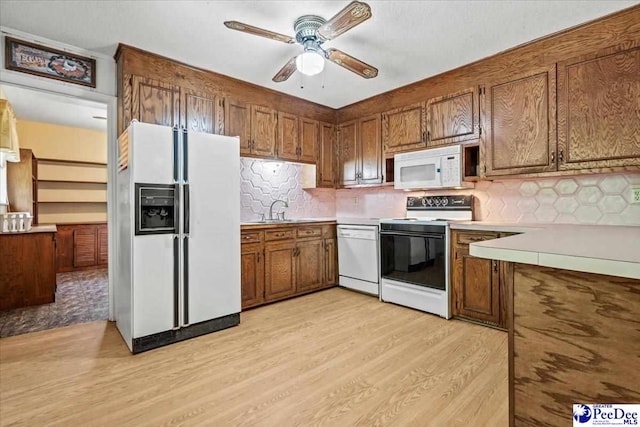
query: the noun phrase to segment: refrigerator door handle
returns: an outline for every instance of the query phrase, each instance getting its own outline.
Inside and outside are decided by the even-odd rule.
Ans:
[[[178,329],[180,325],[179,318],[179,292],[180,272],[179,249],[179,236],[175,235],[173,243],[173,265],[174,307],[174,316],[173,325],[174,329]]]
[[[183,326],[189,326],[189,237],[184,235],[183,254]]]
[[[188,174],[188,133],[187,129],[183,128],[182,130],[183,134],[183,182],[187,183],[189,181]]]
[[[174,182],[178,182],[179,178],[178,173],[178,167],[179,141],[178,130],[177,126],[173,126],[173,176]]]
[[[180,233],[179,227],[180,221],[180,211],[179,207],[180,199],[180,184],[175,183],[174,186],[174,221],[173,225],[175,235]]]
[[[190,226],[190,201],[189,184],[184,184],[183,186],[184,196],[183,194],[184,200],[184,224],[183,233],[189,234]]]

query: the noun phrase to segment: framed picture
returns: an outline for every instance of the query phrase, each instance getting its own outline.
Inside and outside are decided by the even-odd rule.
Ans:
[[[85,57],[8,37],[5,37],[5,68],[12,70],[95,88],[96,84],[96,63],[95,59]]]

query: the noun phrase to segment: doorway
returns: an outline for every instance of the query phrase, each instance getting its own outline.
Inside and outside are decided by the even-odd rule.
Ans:
[[[109,319],[110,311],[109,278],[108,179],[110,174],[108,166],[109,104],[3,83],[0,87],[4,96],[12,104],[17,120],[17,131],[21,154],[19,163],[7,163],[6,186],[10,211],[29,212],[33,218],[34,227],[55,226],[55,265],[56,281],[54,301],[45,304],[16,306],[0,310],[0,338],[92,321]],[[23,162],[28,162],[33,172],[28,183],[18,178],[21,174],[11,172],[26,167]],[[25,187],[31,185],[30,191]]]

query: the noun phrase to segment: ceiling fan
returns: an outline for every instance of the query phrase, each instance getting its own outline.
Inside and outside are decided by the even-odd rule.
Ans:
[[[306,75],[312,76],[318,74],[323,70],[326,59],[355,73],[368,79],[378,76],[378,69],[335,48],[323,49],[322,44],[327,41],[335,38],[370,18],[372,14],[369,5],[363,2],[353,1],[328,21],[318,15],[303,15],[294,22],[295,39],[289,36],[235,21],[227,21],[223,24],[228,28],[279,41],[289,44],[298,43],[303,46],[304,52],[290,59],[276,74],[272,79],[275,83],[285,81],[297,70]]]

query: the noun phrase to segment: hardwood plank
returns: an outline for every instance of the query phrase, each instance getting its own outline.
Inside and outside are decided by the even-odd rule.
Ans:
[[[89,425],[97,423],[112,425],[389,425],[431,425],[498,426],[507,424],[507,392],[506,335],[502,332],[454,320],[450,321],[394,305],[379,303],[376,299],[343,289],[334,288],[303,297],[243,312],[240,326],[134,356],[130,355],[115,326],[107,322],[97,322],[8,338],[0,341],[0,408],[2,425]]]

